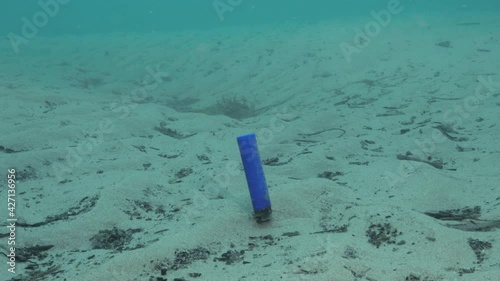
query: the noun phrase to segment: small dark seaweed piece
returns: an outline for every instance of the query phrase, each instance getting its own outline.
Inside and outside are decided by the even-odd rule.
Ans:
[[[423,160],[410,154],[402,155],[404,154],[398,154],[396,159],[403,160],[413,161],[425,163],[430,165],[438,169],[443,169],[444,166],[442,161],[440,160],[428,161],[430,160]]]
[[[457,133],[450,125],[440,124],[440,125],[433,127],[437,129],[441,132],[441,133],[449,139],[453,141],[462,142],[462,141],[466,141],[469,139],[466,137],[455,137],[450,134],[457,134]]]
[[[434,212],[425,212],[423,213],[427,215],[440,220],[444,220],[461,221],[467,219],[477,219],[480,217],[481,213],[481,207],[479,206],[475,206],[473,207],[466,207],[458,209],[453,209],[445,210]]]
[[[434,45],[447,48],[451,48],[451,42],[449,41],[444,41],[440,42]]]

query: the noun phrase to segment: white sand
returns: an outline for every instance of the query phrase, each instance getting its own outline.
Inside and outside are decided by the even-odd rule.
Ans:
[[[35,38],[14,56],[7,41],[0,44],[2,55],[0,79],[1,105],[0,144],[18,153],[0,153],[1,168],[32,169],[36,174],[30,179],[19,179],[17,186],[17,218],[32,224],[77,207],[83,198],[99,195],[96,205],[85,212],[41,227],[17,228],[18,246],[54,245],[44,260],[33,259],[45,269],[59,264],[61,272],[45,280],[142,280],[161,276],[160,267],[169,268],[167,260],[174,261],[176,252],[202,247],[211,251],[207,260],[197,260],[177,270],[169,270],[163,278],[197,280],[498,280],[500,265],[499,229],[486,232],[462,231],[445,226],[446,222],[429,217],[422,212],[477,206],[482,208],[481,220],[500,220],[498,126],[500,95],[498,18],[437,19],[418,14],[407,20],[397,18],[347,63],[338,45],[343,42],[353,44],[355,27],[362,28],[367,21],[348,24],[332,22],[305,26],[291,25],[172,34],[119,34],[64,38]],[[235,137],[250,132],[257,133],[262,159],[278,157],[283,166],[264,166],[274,210],[272,222],[258,226],[251,217],[252,211]],[[225,116],[198,113],[224,97],[244,97],[258,108],[275,105],[257,116],[240,120]],[[127,246],[145,245],[140,249],[117,252],[91,249],[90,237],[110,228],[141,229]],[[378,248],[369,242],[366,232],[371,225],[388,223],[400,233],[394,240],[405,245],[383,244]],[[429,156],[445,163],[442,170],[423,163],[397,160],[396,155],[408,152],[425,159]],[[467,241],[471,238],[493,243],[480,264]],[[455,122],[456,137],[467,137],[468,141],[458,142],[447,139],[433,126]],[[496,81],[496,89],[482,92],[482,99],[473,99],[479,76]],[[229,250],[245,251],[241,260],[229,265],[215,259]],[[163,122],[170,129],[191,137],[176,139],[154,130]],[[178,112],[180,99],[199,99],[190,105],[193,112]],[[176,182],[175,173],[184,168],[192,168],[192,173]],[[347,224],[347,232],[313,234]],[[326,171],[344,173],[332,180],[317,177]],[[17,274],[27,275],[25,263],[17,263]],[[134,202],[148,202],[153,210],[146,211]],[[451,41],[451,49],[434,45],[441,41]],[[148,68],[160,71],[156,81],[149,75]],[[295,230],[301,234],[292,238],[281,234]],[[475,272],[459,276],[459,270],[475,268]],[[403,115],[376,116],[396,110]],[[138,96],[136,91],[146,84],[145,95]],[[272,235],[272,241],[249,238]],[[154,214],[162,204],[167,214]],[[482,22],[478,25],[458,26],[465,22]],[[447,112],[459,108],[461,116]],[[314,133],[340,127],[346,133],[336,130]],[[209,163],[198,158],[202,155],[209,157]],[[417,143],[427,142],[424,151]],[[200,277],[190,277],[190,273],[201,273]],[[411,129],[402,135],[400,129]],[[4,187],[0,193],[6,199]]]

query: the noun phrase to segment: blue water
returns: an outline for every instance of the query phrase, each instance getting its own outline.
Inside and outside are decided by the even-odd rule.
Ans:
[[[388,4],[388,0],[355,0],[333,1],[329,0],[301,1],[282,0],[278,1],[260,0],[240,0],[240,5],[233,5],[232,10],[224,13],[222,21],[217,13],[212,0],[189,0],[177,1],[169,0],[165,1],[153,0],[139,1],[127,0],[91,1],[71,0],[66,4],[60,5],[61,12],[54,17],[50,19],[50,23],[40,31],[40,35],[53,35],[91,33],[139,31],[145,32],[154,31],[197,29],[208,29],[240,25],[251,25],[289,21],[296,22],[315,22],[325,20],[344,18],[349,19],[366,16],[368,11],[380,9]],[[481,11],[494,12],[500,11],[500,2],[491,0],[463,1],[401,0],[406,12],[417,12],[429,14],[458,14]],[[23,23],[21,17],[30,18],[41,9],[38,1],[20,1],[8,0],[0,4],[0,33],[19,32]],[[227,3],[228,0],[220,0],[219,3]],[[39,1],[49,3],[53,0]]]

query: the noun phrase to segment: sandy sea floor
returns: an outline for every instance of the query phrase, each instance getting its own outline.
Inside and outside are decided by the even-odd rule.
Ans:
[[[0,42],[0,102],[0,165],[4,172],[15,167],[18,180],[16,187],[16,274],[2,274],[2,281],[17,276],[23,280],[307,280],[330,281],[379,280],[497,280],[500,273],[500,214],[499,173],[500,54],[499,17],[474,15],[463,19],[407,14],[394,19],[347,58],[340,46],[355,46],[356,27],[362,30],[369,20],[350,23],[329,22],[307,25],[288,24],[201,32],[134,34],[107,34],[82,37],[34,38],[14,56],[8,41]],[[273,221],[259,225],[255,222],[235,137],[252,132],[256,133],[273,206]],[[1,188],[0,196],[7,198],[6,188]]]

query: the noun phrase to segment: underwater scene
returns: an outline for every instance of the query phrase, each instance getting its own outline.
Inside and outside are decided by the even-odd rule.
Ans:
[[[23,1],[6,0],[0,3],[0,256],[0,281],[469,281],[500,281],[500,11],[500,2],[491,0],[323,0],[311,1],[287,0],[143,0],[45,0]]]

